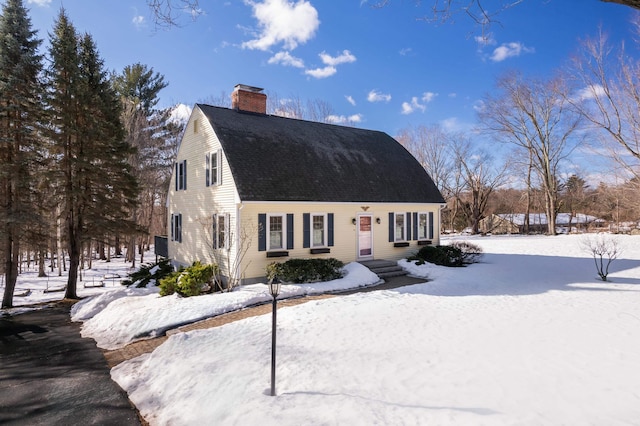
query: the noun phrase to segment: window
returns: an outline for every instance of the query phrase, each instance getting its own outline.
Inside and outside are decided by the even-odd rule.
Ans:
[[[175,190],[187,190],[187,164],[185,159],[181,162],[175,163]]]
[[[286,235],[285,228],[284,215],[269,215],[268,218],[268,250],[281,250],[285,248],[284,243],[284,236]]]
[[[198,132],[199,134],[200,125],[198,124],[200,124],[198,119],[195,119],[193,123],[193,132],[197,134]]]
[[[182,214],[171,214],[171,241],[182,242]]]
[[[395,225],[395,241],[406,241],[406,217],[405,213],[395,213],[395,217],[394,221]]]
[[[206,154],[205,162],[206,170],[206,186],[215,186],[221,184],[221,169],[222,171],[221,162],[222,157],[220,149],[218,151]]]
[[[213,214],[213,249],[219,249],[228,248],[229,214]]]
[[[326,246],[326,218],[324,214],[312,214],[312,230],[311,234],[312,236],[311,247],[322,247]]]
[[[428,214],[426,213],[418,213],[418,226],[417,224],[418,230],[417,239],[420,240],[424,240],[429,239],[428,228]]]

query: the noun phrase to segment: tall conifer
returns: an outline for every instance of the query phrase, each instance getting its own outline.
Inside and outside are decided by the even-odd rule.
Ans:
[[[49,104],[53,114],[51,138],[51,150],[58,162],[53,174],[62,207],[62,215],[69,256],[69,274],[65,298],[77,298],[78,269],[84,243],[93,238],[98,238],[115,229],[127,228],[130,223],[124,219],[127,212],[135,202],[137,187],[126,160],[132,152],[131,146],[124,142],[124,133],[120,119],[120,102],[110,85],[94,42],[88,34],[80,37],[62,9],[56,22],[51,39],[51,65],[48,71],[50,90]]]
[[[29,223],[34,221],[33,209],[30,203],[34,182],[32,174],[33,163],[39,150],[39,137],[38,126],[44,114],[41,101],[42,89],[39,78],[42,67],[42,57],[38,53],[38,48],[41,42],[32,29],[31,22],[22,0],[5,0],[0,19],[0,238],[1,242],[0,255],[3,259],[5,279],[5,289],[2,302],[2,308],[12,307],[18,268],[19,243]]]

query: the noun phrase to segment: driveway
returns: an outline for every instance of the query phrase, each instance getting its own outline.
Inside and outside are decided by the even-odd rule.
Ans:
[[[70,321],[70,304],[62,302],[48,305],[44,308],[12,316],[0,316],[0,424],[15,425],[140,425],[137,412],[128,399],[127,395],[110,377],[110,370],[101,351],[93,340],[80,337],[80,325]]]

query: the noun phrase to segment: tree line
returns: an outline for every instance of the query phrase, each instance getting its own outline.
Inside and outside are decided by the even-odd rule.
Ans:
[[[545,213],[548,223],[547,234],[556,234],[556,215],[561,212],[591,214],[612,222],[639,221],[640,214],[640,62],[625,52],[624,45],[617,47],[608,42],[606,35],[601,32],[595,37],[584,41],[578,53],[565,70],[547,79],[527,77],[518,72],[509,72],[498,79],[495,92],[485,96],[478,110],[478,125],[470,133],[450,133],[437,126],[422,126],[404,129],[397,138],[421,163],[430,174],[448,202],[443,223],[451,231],[469,227],[472,233],[478,233],[480,220],[493,213],[524,213],[526,230],[529,226],[529,213]],[[593,159],[592,163],[607,161],[608,173],[596,182],[589,176],[571,169],[578,152]],[[496,156],[497,151],[507,152],[502,156]]]
[[[79,270],[87,255],[88,263],[96,252],[104,259],[109,258],[112,246],[118,254],[125,247],[127,260],[134,262],[136,250],[149,245],[149,235],[164,229],[164,201],[181,126],[169,120],[170,110],[157,110],[158,94],[167,84],[161,75],[141,64],[128,65],[121,73],[107,72],[91,34],[78,32],[62,8],[54,23],[46,56],[39,52],[42,41],[34,30],[22,0],[6,0],[0,18],[0,259],[0,270],[4,275],[3,309],[11,306],[22,255],[37,257],[40,276],[46,276],[45,265],[48,258],[50,272],[68,270],[65,298],[76,299]]]

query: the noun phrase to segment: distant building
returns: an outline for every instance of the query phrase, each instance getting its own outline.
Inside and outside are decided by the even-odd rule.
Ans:
[[[481,220],[479,224],[479,228],[481,233],[504,234],[516,234],[525,232],[525,219],[526,215],[521,213],[508,213],[504,214],[493,214]],[[556,233],[585,232],[588,228],[602,226],[604,221],[594,216],[579,213],[575,214],[565,213],[559,213],[556,218]],[[548,229],[548,223],[546,213],[531,213],[529,216],[529,233],[546,233]]]

